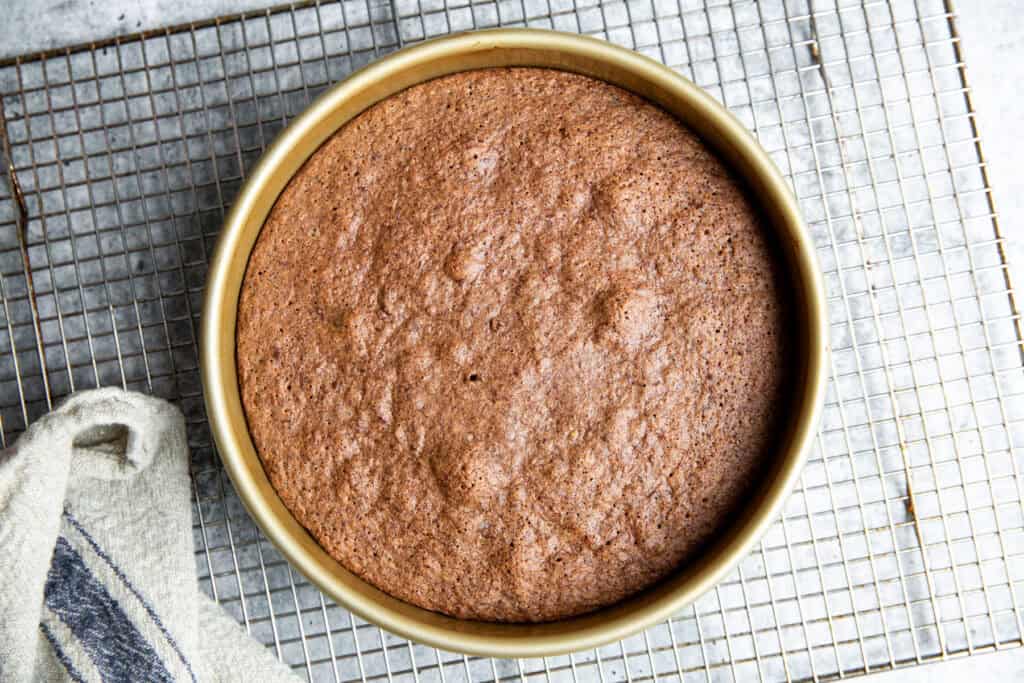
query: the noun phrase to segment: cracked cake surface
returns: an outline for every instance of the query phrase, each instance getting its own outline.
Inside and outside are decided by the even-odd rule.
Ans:
[[[583,76],[552,70],[519,68],[470,71],[412,87],[368,109],[337,132],[304,165],[277,200],[252,252],[241,293],[237,327],[237,363],[243,403],[253,440],[270,480],[287,507],[329,553],[350,570],[396,598],[453,616],[496,621],[544,621],[580,614],[620,600],[666,577],[698,552],[750,493],[778,436],[786,366],[787,321],[783,272],[764,221],[743,186],[694,134],[663,110],[621,89]]]

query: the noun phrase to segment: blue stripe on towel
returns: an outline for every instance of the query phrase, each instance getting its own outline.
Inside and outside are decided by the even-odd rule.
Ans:
[[[50,644],[54,651],[56,657],[64,667],[72,681],[76,683],[85,683],[85,680],[75,667],[71,660],[62,648],[54,635],[46,624],[40,623],[39,628]]]
[[[173,683],[173,678],[157,654],[106,589],[90,571],[77,551],[61,536],[57,540],[44,591],[46,605],[66,624],[93,662],[105,682],[118,683],[142,680]]]
[[[112,570],[115,574],[139,601],[149,616],[164,636],[185,667],[194,683],[198,680],[191,666],[175,639],[165,626],[156,612],[149,603],[103,549],[77,520],[67,507],[62,514],[67,520],[83,537],[98,557],[102,559]]]

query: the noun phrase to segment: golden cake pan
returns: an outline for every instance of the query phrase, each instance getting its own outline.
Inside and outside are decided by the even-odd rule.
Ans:
[[[244,184],[225,223],[208,276],[201,330],[201,369],[209,419],[220,456],[240,498],[261,529],[291,563],[326,594],[358,616],[400,636],[451,651],[501,657],[539,657],[586,649],[622,638],[673,615],[714,586],[753,546],[779,513],[799,474],[815,433],[825,390],[828,347],[826,306],[813,244],[791,191],[770,158],[743,126],[708,94],[667,67],[634,52],[596,39],[544,30],[498,29],[449,36],[409,47],[374,62],[328,90],[278,136]],[[673,114],[703,138],[744,180],[775,232],[788,269],[798,330],[793,341],[800,361],[789,388],[792,407],[776,453],[742,511],[699,555],[662,583],[623,602],[583,616],[542,624],[485,623],[447,617],[395,599],[354,575],[327,554],[289,512],[271,486],[250,437],[241,402],[236,367],[236,319],[240,290],[249,256],[266,217],[291,178],[328,137],[368,107],[408,87],[449,74],[474,69],[510,66],[546,67],[574,72],[607,81],[644,97]]]

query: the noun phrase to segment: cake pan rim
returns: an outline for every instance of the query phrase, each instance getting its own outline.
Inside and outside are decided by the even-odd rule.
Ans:
[[[243,504],[264,533],[296,568],[338,603],[364,619],[404,637],[444,649],[483,656],[549,656],[592,647],[623,638],[670,616],[710,589],[746,555],[776,517],[795,484],[815,434],[822,407],[827,376],[828,328],[823,286],[812,241],[790,189],[768,155],[736,119],[704,91],[662,64],[626,49],[593,38],[538,29],[493,29],[443,37],[408,47],[373,62],[327,90],[279,134],[244,183],[228,215],[211,262],[201,320],[200,355],[204,397],[217,450]],[[297,170],[331,133],[368,106],[409,86],[440,76],[419,77],[440,65],[450,73],[489,66],[541,66],[583,73],[608,81],[651,99],[683,120],[741,172],[781,239],[801,298],[803,343],[800,407],[792,417],[787,445],[778,456],[771,484],[711,552],[680,569],[680,575],[617,605],[583,616],[544,624],[499,624],[455,619],[404,603],[377,590],[330,558],[292,517],[269,485],[248,433],[238,391],[234,346],[238,293],[251,249],[267,212]],[[672,107],[688,110],[691,120]]]

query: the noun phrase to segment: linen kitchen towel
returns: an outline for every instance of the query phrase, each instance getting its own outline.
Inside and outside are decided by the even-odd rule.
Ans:
[[[177,408],[162,400],[117,389],[100,389],[78,393],[30,426],[13,447],[0,454],[0,681],[295,681],[293,674],[198,589],[195,571],[185,420]]]

